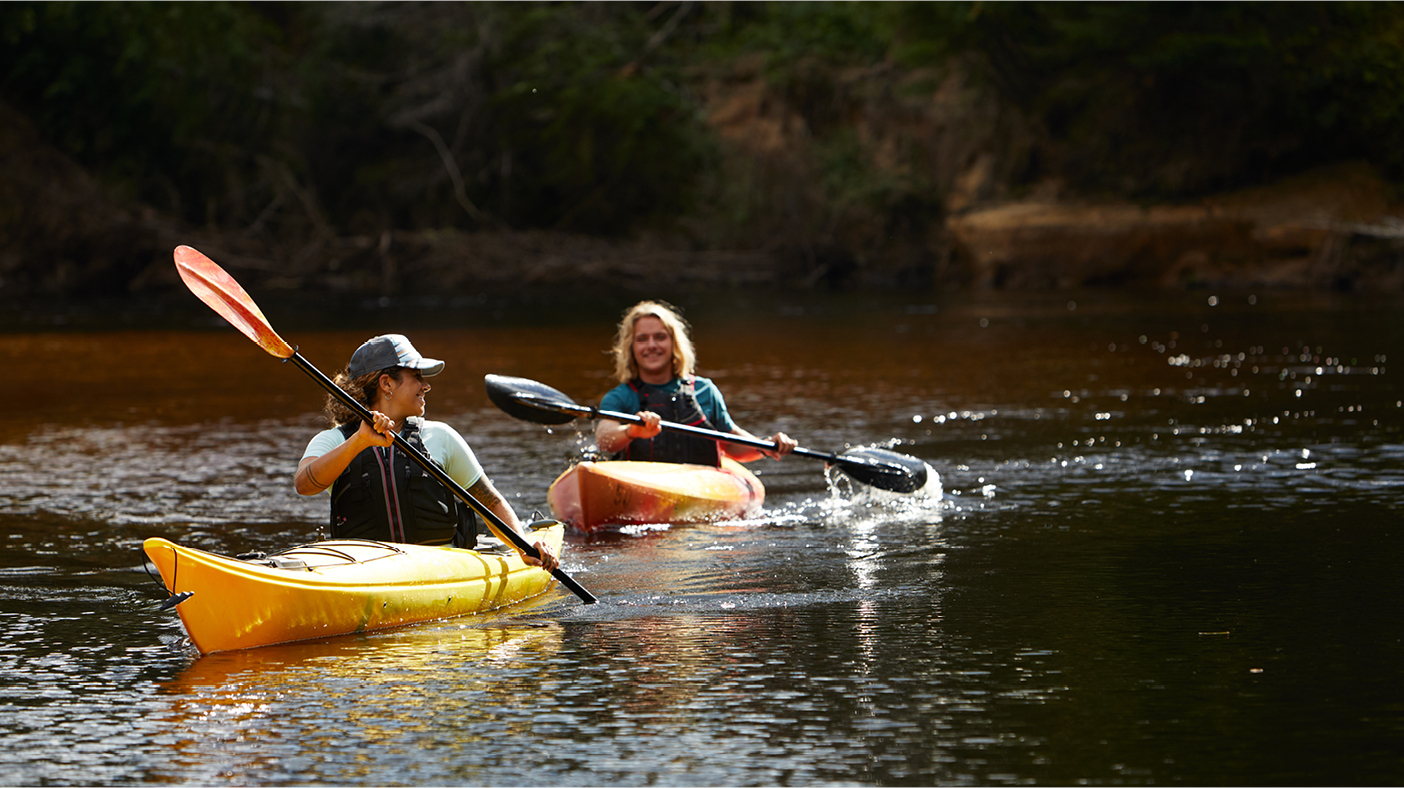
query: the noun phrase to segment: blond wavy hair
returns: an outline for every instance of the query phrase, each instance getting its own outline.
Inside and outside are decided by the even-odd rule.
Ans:
[[[639,377],[639,370],[632,350],[637,320],[646,317],[654,317],[662,323],[671,336],[673,347],[673,376],[680,377],[693,374],[697,357],[690,336],[690,327],[673,306],[661,301],[643,301],[627,309],[618,325],[612,352],[615,379],[622,384]]]

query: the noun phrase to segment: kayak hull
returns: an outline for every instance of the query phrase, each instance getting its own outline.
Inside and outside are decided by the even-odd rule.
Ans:
[[[758,478],[740,463],[725,458],[721,467],[634,461],[579,462],[555,480],[548,491],[548,502],[555,517],[577,529],[588,532],[624,525],[658,523],[712,522],[749,516],[760,510],[764,499],[764,487]]]
[[[486,612],[544,594],[555,580],[547,571],[525,564],[517,551],[508,548],[495,552],[354,540],[325,541],[294,548],[262,561],[244,561],[178,545],[161,538],[149,538],[142,545],[171,595],[192,594],[175,606],[185,630],[200,654],[383,629],[418,622]],[[546,540],[559,553],[564,527],[557,522],[533,532],[536,540]]]

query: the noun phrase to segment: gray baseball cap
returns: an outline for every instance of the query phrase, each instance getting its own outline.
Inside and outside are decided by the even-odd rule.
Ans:
[[[352,356],[348,366],[348,374],[353,378],[380,370],[398,366],[418,370],[426,377],[437,375],[443,371],[445,365],[443,361],[423,357],[403,334],[387,334],[370,339],[359,347]]]

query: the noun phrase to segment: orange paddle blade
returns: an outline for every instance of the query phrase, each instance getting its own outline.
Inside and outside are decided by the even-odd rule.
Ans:
[[[285,359],[293,357],[295,350],[274,331],[261,311],[240,285],[223,269],[196,249],[183,245],[174,249],[174,260],[183,281],[197,297],[242,333],[272,355]]]

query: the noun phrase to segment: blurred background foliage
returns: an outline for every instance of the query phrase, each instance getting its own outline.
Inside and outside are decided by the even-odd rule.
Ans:
[[[1192,3],[988,4],[977,7],[958,24],[963,32],[952,37],[950,6],[913,6],[908,11],[926,19],[912,27],[915,39],[935,40],[940,30],[980,56],[986,75],[1028,114],[1060,155],[1043,166],[1086,188],[1157,197],[1179,197],[1266,180],[1327,162],[1358,158],[1374,162],[1396,180],[1404,173],[1404,116],[1404,6],[1391,3],[1268,3]]]
[[[276,246],[424,231],[556,231],[610,237],[649,232],[680,234],[697,248],[777,248],[825,277],[876,248],[891,256],[930,254],[932,227],[976,198],[1013,195],[1053,179],[1073,194],[1138,200],[1179,200],[1258,183],[1332,162],[1363,159],[1398,183],[1404,169],[1404,6],[1393,3],[690,3],[144,3],[11,2],[0,5],[0,99],[29,119],[42,139],[82,164],[113,195],[149,206],[190,226],[234,232]],[[992,184],[954,201],[959,181],[982,156],[994,162]],[[729,127],[721,120],[744,94],[749,115]]]

